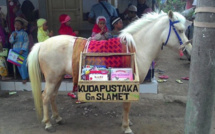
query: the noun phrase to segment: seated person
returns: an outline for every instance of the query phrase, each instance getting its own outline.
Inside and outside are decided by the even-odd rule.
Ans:
[[[106,18],[103,16],[99,16],[96,21],[96,23],[93,28],[92,33],[92,40],[108,40],[111,36],[111,35],[108,31],[106,24]]]
[[[123,23],[121,18],[119,17],[112,17],[111,21],[112,29],[111,34],[113,38],[118,37],[118,36],[120,33],[120,31],[123,27]]]
[[[78,31],[74,31],[74,33],[72,27],[70,25],[71,23],[71,19],[69,15],[63,14],[59,17],[59,20],[61,24],[61,26],[58,32],[59,32],[60,35],[66,35],[77,36],[79,34]]]

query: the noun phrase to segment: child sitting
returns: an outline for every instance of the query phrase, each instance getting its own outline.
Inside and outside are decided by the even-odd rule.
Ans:
[[[59,20],[61,24],[61,26],[58,32],[59,32],[60,35],[69,35],[76,36],[80,33],[78,31],[74,31],[73,33],[73,30],[70,25],[71,23],[71,19],[69,15],[63,14],[59,17]]]
[[[28,53],[29,40],[28,35],[24,30],[24,25],[25,21],[23,21],[23,19],[16,18],[15,21],[15,25],[14,23],[15,29],[14,33],[13,31],[12,33],[9,40],[10,42],[13,46],[13,50],[17,52],[24,57],[24,60],[22,65],[21,66],[17,66],[18,69],[23,81],[23,85],[24,84],[27,82],[28,76],[28,72],[26,64]]]
[[[96,21],[96,23],[93,28],[92,33],[92,40],[106,40],[110,38],[111,36],[109,32],[108,31],[106,24],[106,18],[103,16],[99,16]]]
[[[39,20],[38,18],[37,24],[38,30],[37,39],[38,37],[38,42],[42,42],[46,40],[50,37],[53,36],[53,32],[52,30],[49,34],[47,22],[45,19],[41,18]]]
[[[120,33],[120,31],[123,27],[123,23],[121,18],[119,17],[113,17],[111,20],[112,29],[111,34],[113,38],[118,37],[118,36]]]

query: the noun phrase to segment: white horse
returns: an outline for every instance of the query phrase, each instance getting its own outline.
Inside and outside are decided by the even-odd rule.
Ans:
[[[41,103],[43,99],[43,118],[42,122],[45,123],[45,129],[49,131],[55,130],[50,121],[48,111],[48,107],[51,102],[52,109],[52,118],[56,120],[57,123],[61,123],[62,119],[59,115],[55,101],[58,91],[60,85],[63,78],[64,74],[74,75],[72,70],[75,70],[72,67],[74,63],[72,60],[73,53],[78,52],[73,47],[75,44],[76,37],[68,36],[57,36],[49,39],[41,43],[37,43],[33,48],[31,52],[28,57],[29,72],[35,104],[36,110],[39,117],[42,116]],[[136,52],[137,63],[139,71],[140,84],[142,83],[149,69],[152,62],[165,45],[168,46],[177,52],[182,49],[185,49],[189,57],[193,46],[189,43],[184,43],[189,41],[185,35],[185,18],[181,15],[179,13],[170,11],[168,14],[164,13],[159,14],[155,13],[148,14],[136,21],[131,24],[122,31],[119,37],[129,48],[135,48]],[[129,126],[129,113],[131,104],[127,102],[123,104],[123,116],[122,127],[125,133],[133,133]],[[41,97],[41,71],[44,75],[46,83],[44,92]]]

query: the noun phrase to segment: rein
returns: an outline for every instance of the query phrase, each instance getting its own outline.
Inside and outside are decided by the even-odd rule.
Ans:
[[[165,46],[166,46],[170,37],[171,31],[171,29],[172,27],[179,41],[180,45],[184,44],[183,43],[182,40],[177,31],[175,28],[174,24],[181,22],[179,21],[171,21],[169,18],[169,31],[166,42],[162,45],[162,50],[164,45]]]

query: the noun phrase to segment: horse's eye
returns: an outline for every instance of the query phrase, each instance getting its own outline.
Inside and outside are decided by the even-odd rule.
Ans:
[[[183,33],[183,30],[179,30],[178,29],[179,33]]]

